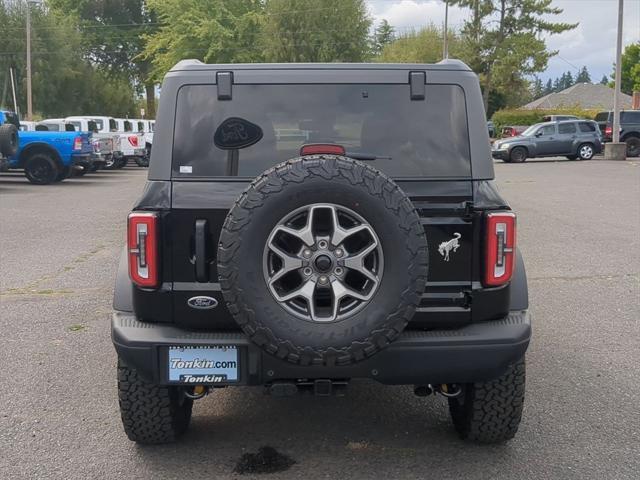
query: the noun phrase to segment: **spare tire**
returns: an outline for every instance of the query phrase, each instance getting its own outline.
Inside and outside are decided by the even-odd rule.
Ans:
[[[239,325],[253,342],[269,353],[292,363],[304,365],[344,365],[360,361],[376,353],[397,338],[414,314],[425,287],[428,263],[427,240],[418,215],[410,200],[392,180],[371,166],[345,157],[323,155],[295,158],[268,170],[254,180],[237,200],[225,220],[218,247],[218,270],[221,289],[228,308]]]
[[[19,143],[18,130],[13,124],[4,124],[0,126],[0,154],[9,157],[14,156],[17,152]]]

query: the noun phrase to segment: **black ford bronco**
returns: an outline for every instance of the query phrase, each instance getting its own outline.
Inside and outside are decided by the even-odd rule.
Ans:
[[[224,387],[259,386],[272,395],[290,395],[300,392],[329,395],[343,392],[351,379],[368,379],[390,385],[413,385],[417,395],[440,394],[447,397],[454,427],[463,438],[481,442],[498,442],[513,438],[521,419],[525,386],[525,353],[532,335],[524,264],[516,246],[516,217],[497,190],[478,78],[462,62],[451,60],[432,65],[344,64],[280,64],[208,65],[192,60],[178,63],[164,78],[147,184],[128,219],[128,243],[122,256],[116,282],[111,336],[118,354],[118,388],[122,418],[128,438],[144,444],[173,441],[189,427],[193,401]]]

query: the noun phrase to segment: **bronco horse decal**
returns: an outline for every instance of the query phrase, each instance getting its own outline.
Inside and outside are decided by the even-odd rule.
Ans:
[[[450,260],[449,256],[451,251],[455,252],[460,246],[459,241],[461,237],[461,233],[454,232],[454,238],[450,240],[440,243],[438,250],[440,254],[444,257],[444,261],[448,261]]]

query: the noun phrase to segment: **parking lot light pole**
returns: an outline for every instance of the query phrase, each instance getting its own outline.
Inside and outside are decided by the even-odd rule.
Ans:
[[[448,59],[449,55],[448,54],[448,0],[445,0],[445,17],[444,21],[443,48],[443,58],[444,60]]]
[[[620,137],[619,133],[620,127],[620,110],[619,103],[621,87],[621,63],[622,41],[623,17],[623,8],[624,0],[619,0],[618,9],[618,18],[617,33],[615,83],[613,106],[612,142],[605,144],[605,160],[626,160],[626,143],[620,143]]]

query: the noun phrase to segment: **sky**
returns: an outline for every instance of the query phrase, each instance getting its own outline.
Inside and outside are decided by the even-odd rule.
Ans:
[[[618,10],[618,0],[553,0],[552,5],[563,9],[563,13],[554,17],[556,21],[579,24],[576,29],[547,37],[547,45],[550,50],[557,50],[558,54],[549,61],[547,70],[538,76],[545,81],[549,78],[555,78],[570,70],[573,74],[585,64],[594,82],[599,82],[603,75],[611,75],[615,59]],[[431,22],[440,25],[444,23],[445,6],[443,0],[366,0],[376,25],[384,18],[401,33],[413,28],[419,28]],[[640,0],[624,0],[623,46],[640,40]],[[449,23],[450,27],[459,29],[465,20],[470,17],[470,11],[454,7],[449,7]]]

